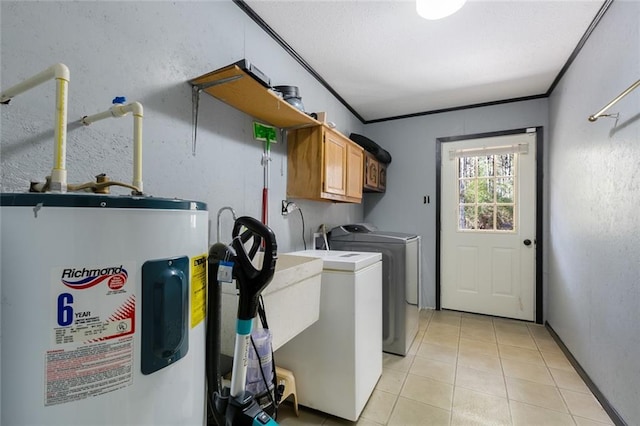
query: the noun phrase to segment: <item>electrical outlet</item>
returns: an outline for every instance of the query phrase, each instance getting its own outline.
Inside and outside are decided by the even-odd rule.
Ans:
[[[282,200],[282,204],[281,211],[282,215],[285,216],[294,211],[299,208],[298,207],[294,202],[285,200]]]

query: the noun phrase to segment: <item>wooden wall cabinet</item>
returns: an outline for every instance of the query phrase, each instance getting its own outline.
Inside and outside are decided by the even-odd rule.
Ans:
[[[362,148],[337,131],[326,126],[322,125],[293,130],[288,133],[288,153],[287,196],[293,198],[301,198],[315,200],[360,203],[362,199],[362,187],[364,156]]]
[[[363,187],[366,192],[385,192],[386,188],[386,164],[379,162],[370,152],[364,151],[364,174]]]

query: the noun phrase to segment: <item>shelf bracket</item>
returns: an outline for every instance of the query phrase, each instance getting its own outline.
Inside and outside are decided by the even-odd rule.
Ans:
[[[192,154],[195,158],[196,154],[197,132],[198,118],[200,94],[202,91],[212,87],[240,79],[243,75],[234,76],[202,84],[193,84],[192,87]]]
[[[199,101],[201,89],[194,85],[192,88],[192,154],[195,158],[196,154],[197,129],[198,122]]]
[[[194,84],[194,87],[198,87],[201,90],[205,90],[211,87],[228,83],[239,79],[245,76],[241,75],[235,75],[237,76],[233,76],[205,83],[198,84]]]

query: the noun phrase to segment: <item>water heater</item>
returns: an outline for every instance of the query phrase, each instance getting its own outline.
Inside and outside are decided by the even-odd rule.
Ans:
[[[203,425],[205,421],[205,353],[206,273],[208,242],[208,211],[204,203],[183,200],[128,196],[36,193],[30,194],[0,194],[1,286],[1,390],[0,423],[4,425]]]

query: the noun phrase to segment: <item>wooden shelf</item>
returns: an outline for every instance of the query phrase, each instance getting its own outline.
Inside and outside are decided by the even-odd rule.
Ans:
[[[265,87],[255,80],[236,65],[231,65],[190,80],[191,85],[201,88],[205,92],[219,100],[267,124],[286,129],[320,125],[321,123],[289,104],[273,92]]]

